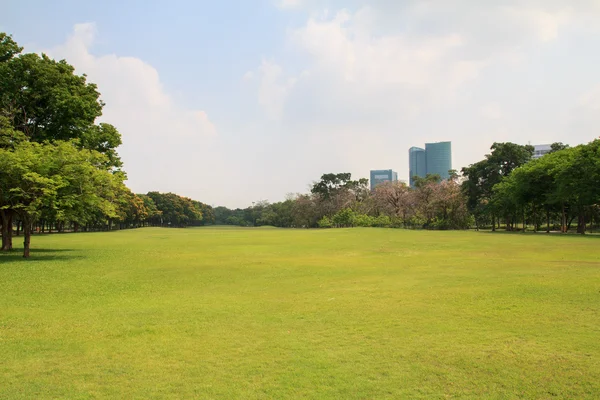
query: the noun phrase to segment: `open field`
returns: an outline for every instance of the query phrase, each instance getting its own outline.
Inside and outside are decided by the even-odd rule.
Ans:
[[[429,232],[386,229],[295,230],[224,228],[172,229],[147,228],[120,232],[34,236],[31,261],[20,260],[20,254],[0,255],[0,398],[329,398],[333,399],[426,398],[600,398],[600,237],[460,232]]]

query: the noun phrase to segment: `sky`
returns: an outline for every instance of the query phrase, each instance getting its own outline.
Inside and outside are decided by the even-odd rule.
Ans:
[[[304,192],[325,172],[351,172],[354,178],[368,177],[370,169],[394,169],[402,180],[408,180],[408,148],[429,142],[452,141],[453,168],[459,169],[482,159],[494,142],[545,144],[559,141],[577,146],[600,136],[600,0],[501,0],[490,2],[471,0],[172,0],[168,1],[137,0],[28,0],[3,0],[0,30],[8,33],[29,52],[44,52],[56,59],[65,59],[98,86],[105,104],[102,120],[118,127],[124,142],[119,149],[128,177],[127,185],[137,194],[150,191],[173,192],[216,206],[245,207],[258,200],[282,201],[288,193]]]

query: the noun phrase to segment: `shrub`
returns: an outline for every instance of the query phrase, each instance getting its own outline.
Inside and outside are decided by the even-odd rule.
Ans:
[[[360,227],[368,227],[375,226],[375,223],[376,219],[368,215],[364,214],[356,214],[354,218],[354,225]]]
[[[325,216],[320,220],[319,219],[318,223],[319,228],[332,228],[333,226],[332,222],[330,218],[326,216]]]
[[[390,227],[392,223],[392,222],[389,216],[385,215],[379,215],[378,217],[374,218],[373,217],[373,221],[372,226],[381,227]]]
[[[332,220],[334,225],[338,227],[349,227],[354,225],[354,221],[356,216],[355,212],[351,208],[347,208],[339,211],[334,215]]]

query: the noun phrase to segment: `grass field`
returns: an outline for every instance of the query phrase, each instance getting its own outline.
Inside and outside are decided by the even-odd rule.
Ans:
[[[261,399],[315,398],[322,399],[470,398],[600,398],[600,238],[552,235],[406,231],[389,229],[301,230],[214,228],[169,229],[149,228],[117,232],[34,236],[31,261],[20,260],[20,254],[0,255],[0,398],[178,398]]]

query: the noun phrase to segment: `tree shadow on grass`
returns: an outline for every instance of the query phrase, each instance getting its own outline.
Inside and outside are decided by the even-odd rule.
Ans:
[[[15,248],[11,251],[7,252],[0,252],[0,264],[11,262],[25,262],[48,261],[65,261],[84,258],[84,256],[72,253],[76,250],[68,249],[58,249],[32,248],[30,251],[30,258],[23,258],[23,248]]]
[[[532,232],[534,231],[526,231],[525,233],[521,231],[511,231],[499,230],[495,231],[487,230],[480,230],[476,233],[488,234],[501,235],[510,235],[526,237],[537,236],[559,237],[566,238],[580,238],[585,239],[600,240],[600,234],[593,232],[589,232],[584,235],[574,232],[563,233],[555,231],[548,233],[544,231]]]

